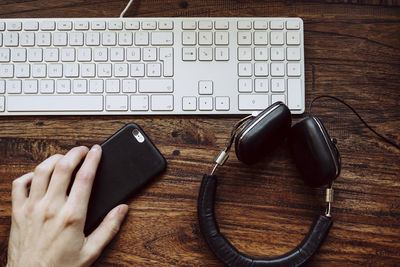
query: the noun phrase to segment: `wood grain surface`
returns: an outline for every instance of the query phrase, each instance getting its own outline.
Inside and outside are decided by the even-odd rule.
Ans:
[[[197,220],[197,197],[202,174],[211,171],[213,159],[227,142],[231,127],[240,117],[194,116],[63,116],[33,117],[0,117],[0,265],[5,265],[7,256],[7,243],[10,226],[11,204],[10,190],[12,180],[29,171],[53,153],[65,153],[74,146],[99,144],[129,121],[142,126],[167,159],[168,167],[166,173],[128,202],[130,211],[120,233],[107,248],[95,266],[220,266],[201,236]],[[285,17],[298,16],[304,19],[306,91],[306,104],[320,94],[331,94],[347,101],[377,130],[400,144],[400,1],[273,1],[193,0],[187,1],[165,0],[136,1],[126,15],[140,17],[233,16]],[[325,242],[310,262],[308,266],[400,266],[400,152],[373,136],[346,107],[330,100],[320,100],[312,110],[322,119],[331,136],[337,138],[342,158],[342,173],[335,183],[336,193],[333,208],[334,223]],[[244,166],[232,155],[225,167],[219,170],[219,185],[217,194],[216,213],[221,230],[238,249],[253,256],[277,256],[294,248],[305,236],[314,217],[324,211],[323,189],[312,189],[304,186],[285,146],[282,146],[266,160],[254,166]],[[0,5],[0,18],[77,17],[117,17],[128,1],[86,0],[52,1],[44,0],[1,0]]]

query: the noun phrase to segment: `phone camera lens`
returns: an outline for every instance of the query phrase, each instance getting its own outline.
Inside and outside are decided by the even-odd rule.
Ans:
[[[135,138],[139,143],[143,143],[145,140],[143,135],[136,129],[135,128],[132,132],[132,133]]]

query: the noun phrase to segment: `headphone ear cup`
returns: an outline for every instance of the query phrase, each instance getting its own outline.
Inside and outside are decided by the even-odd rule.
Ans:
[[[291,113],[287,106],[281,102],[277,102],[263,111],[244,127],[236,137],[235,142],[235,150],[237,158],[245,164],[252,164],[257,162],[270,152],[274,150],[284,139],[290,130],[291,124]]]
[[[321,121],[316,117],[310,116],[294,125],[290,131],[289,140],[289,145],[294,158],[295,163],[300,172],[305,183],[306,184],[313,187],[317,187],[328,184],[335,180],[339,174],[341,169],[339,152],[329,136]]]

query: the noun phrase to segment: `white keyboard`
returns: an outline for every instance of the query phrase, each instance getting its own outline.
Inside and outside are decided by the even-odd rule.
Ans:
[[[0,19],[0,115],[90,115],[119,114],[130,115],[179,114],[247,114],[263,109],[277,101],[285,102],[294,114],[303,113],[305,106],[303,21],[298,18],[88,18],[58,19]]]

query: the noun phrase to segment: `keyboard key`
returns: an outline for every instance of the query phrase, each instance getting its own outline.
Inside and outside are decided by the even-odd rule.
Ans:
[[[286,27],[288,30],[293,29],[299,29],[300,27],[300,25],[298,21],[290,20],[289,19],[286,23]]]
[[[140,63],[136,64],[131,64],[130,66],[131,72],[131,76],[134,77],[143,77],[145,73],[144,66],[144,64]]]
[[[225,20],[217,20],[216,22],[215,20],[214,26],[216,30],[225,30],[229,29],[229,22]]]
[[[36,80],[24,80],[22,83],[22,88],[24,93],[27,94],[37,94],[38,92],[38,81]]]
[[[48,67],[48,72],[49,78],[61,78],[63,75],[63,65],[61,64],[49,64]]]
[[[100,33],[98,32],[87,32],[86,35],[86,45],[91,46],[99,46],[100,44]]]
[[[287,66],[287,70],[288,76],[299,76],[301,75],[300,64],[301,63],[288,63]]]
[[[237,36],[238,40],[238,44],[241,45],[251,45],[252,43],[251,32],[247,32],[241,31],[242,32],[238,32]]]
[[[111,80],[106,80],[106,93],[119,93],[120,91],[120,81],[115,79],[109,79]]]
[[[41,80],[40,83],[40,93],[45,94],[53,94],[55,89],[55,87],[54,80]]]
[[[4,94],[5,92],[5,81],[4,80],[0,80],[0,94]]]
[[[67,44],[67,33],[65,32],[57,32],[53,33],[53,42],[54,46],[66,46]]]
[[[195,111],[197,108],[197,101],[196,97],[183,97],[182,100],[182,110],[187,111]]]
[[[157,60],[157,48],[153,47],[149,47],[147,48],[143,48],[143,60],[146,61],[153,61]]]
[[[23,23],[23,26],[25,31],[37,31],[39,28],[39,23],[36,21],[27,21]]]
[[[123,26],[123,25],[122,21],[112,21],[108,23],[108,29],[111,30],[122,30]]]
[[[106,110],[109,111],[127,111],[128,109],[128,96],[124,95],[109,95],[105,97],[106,103]]]
[[[212,30],[213,26],[213,24],[211,20],[205,21],[201,20],[203,21],[199,21],[198,26],[199,24],[199,29],[202,30]]]
[[[268,95],[256,94],[258,95],[239,95],[239,110],[262,110],[268,107],[269,106]]]
[[[254,21],[254,29],[257,30],[263,30],[268,29],[268,22],[264,20],[258,20]]]
[[[201,95],[212,95],[213,93],[213,82],[211,81],[199,81],[198,86],[198,93]]]
[[[4,96],[0,96],[0,112],[4,112],[5,110],[5,97]]]
[[[75,60],[75,49],[73,48],[62,48],[61,53],[61,60],[64,62],[74,62]],[[31,49],[30,51],[32,51]]]
[[[30,76],[30,64],[16,64],[15,67],[15,77],[18,78],[29,78]]]
[[[252,60],[252,51],[251,47],[239,47],[238,50],[238,60],[241,61],[248,61]]]
[[[51,33],[47,32],[40,32],[42,33],[37,33],[37,37],[36,35],[37,41],[37,45],[40,46],[50,46],[51,44]]]
[[[73,93],[82,94],[88,93],[87,92],[87,80],[81,79],[77,79],[73,81]]]
[[[128,30],[138,30],[140,27],[140,25],[138,21],[129,21],[125,22],[125,29]]]
[[[199,45],[212,45],[213,43],[213,35],[211,31],[210,32],[206,31],[202,31],[198,33],[198,39]]]
[[[135,45],[140,45],[138,46],[147,45],[149,44],[149,39],[148,32],[135,32]]]
[[[173,95],[152,95],[151,98],[151,109],[154,111],[171,111],[174,109],[173,100]]]
[[[136,91],[136,80],[134,79],[124,79],[122,83],[122,92],[125,93],[135,93]]]
[[[213,110],[213,98],[211,97],[199,97],[199,110],[202,111],[209,111]]]
[[[173,21],[162,21],[160,22],[159,23],[159,29],[162,30],[172,30],[173,28]]]
[[[133,36],[132,32],[122,32],[118,33],[118,44],[122,46],[131,46],[133,43]]]
[[[114,76],[117,77],[128,77],[129,75],[129,73],[128,64],[123,63],[121,64],[115,64],[114,67]]]
[[[299,45],[300,43],[300,35],[299,31],[287,31],[287,38],[286,38],[288,46],[289,45]]]
[[[0,48],[0,62],[10,62],[10,52],[11,50],[7,48]]]
[[[229,97],[216,97],[215,100],[215,109],[218,111],[228,111],[230,108],[230,101]]]
[[[237,22],[238,26],[238,29],[243,30],[250,30],[252,27],[252,22],[247,20],[241,20]]]
[[[268,76],[268,63],[262,63],[258,62],[254,64],[254,75],[258,77],[260,77],[258,76],[264,77]]]
[[[301,57],[300,53],[300,48],[296,47],[288,47],[287,50],[287,60],[292,60],[299,61]]]
[[[254,44],[257,45],[267,45],[268,43],[268,35],[266,31],[260,32],[262,31],[258,31],[254,32]]]
[[[254,59],[257,61],[264,61],[268,60],[268,48],[266,47],[255,47],[254,50]]]
[[[150,77],[160,77],[161,75],[161,64],[157,63],[152,63],[154,64],[147,64],[147,76]]]
[[[146,21],[142,22],[142,29],[145,30],[155,30],[157,27],[157,23],[154,21]]]
[[[92,22],[92,30],[105,30],[106,26],[106,25],[105,21],[94,21],[96,22]]]
[[[106,32],[102,33],[102,44],[106,46],[115,46],[116,44],[116,33],[114,32]]]
[[[40,29],[44,31],[51,31],[55,30],[55,22],[53,21],[41,21],[40,24]]]
[[[4,45],[7,47],[17,47],[19,44],[19,34],[15,32],[8,32],[4,33]]]
[[[149,108],[149,104],[148,95],[132,95],[131,98],[131,110],[134,111],[147,111]]]
[[[255,92],[267,92],[270,90],[268,89],[269,87],[268,85],[269,83],[268,79],[255,79]]]
[[[7,110],[11,112],[34,112],[41,111],[46,112],[79,111],[103,111],[103,97],[101,96],[53,96],[44,95],[42,96],[9,96]]]
[[[182,35],[182,44],[185,45],[195,45],[196,43],[196,32],[183,32]]]
[[[74,25],[75,29],[76,30],[80,30],[84,31],[85,30],[89,30],[89,22],[87,21],[76,21]]]
[[[22,23],[17,21],[12,21],[14,22],[7,22],[7,30],[10,31],[21,31],[22,29]]]
[[[185,30],[195,30],[196,28],[196,22],[191,20],[184,20],[182,23],[182,29]]]
[[[213,51],[212,47],[200,47],[199,50],[199,60],[202,61],[212,61],[213,57]]]
[[[94,47],[93,54],[94,61],[101,62],[107,61],[108,59],[108,49],[106,48],[95,48]]]
[[[197,51],[195,47],[184,47],[182,50],[182,60],[185,61],[195,61],[197,58]]]
[[[35,45],[35,34],[32,32],[22,32],[20,35],[20,45],[24,47],[31,47]]]
[[[285,58],[284,52],[284,48],[280,47],[279,48],[275,47],[272,47],[271,50],[271,60],[276,61],[283,61]]]
[[[174,61],[173,48],[160,48],[160,60],[164,63],[163,66],[163,73],[165,77],[172,77],[174,74]]]
[[[229,32],[215,32],[215,44],[218,45],[228,45],[229,43]]]
[[[302,105],[302,99],[304,99],[302,95],[301,86],[301,80],[299,79],[288,79],[288,95],[287,93],[288,99],[288,106],[290,109],[297,110],[301,109]]]
[[[280,30],[284,28],[284,22],[282,21],[271,21],[270,24],[270,28],[274,30]]]
[[[57,48],[46,48],[44,51],[44,60],[47,62],[58,62],[59,58],[59,49]]]
[[[141,59],[141,55],[140,48],[127,48],[126,53],[127,61],[139,61]]]
[[[72,22],[70,21],[61,21],[57,23],[57,29],[60,30],[64,31],[71,30],[72,30]]]
[[[272,31],[271,34],[271,41],[270,39],[271,45],[283,45],[284,43],[284,36],[283,32]]]
[[[238,66],[238,75],[242,77],[244,77],[251,76],[252,74],[252,64],[250,63],[239,63]]]
[[[112,64],[107,63],[105,64],[98,64],[98,77],[107,78],[112,76]]]
[[[23,91],[22,90],[21,84],[22,84],[21,80],[7,80],[6,83],[6,92],[9,94],[19,94]]]
[[[56,92],[62,94],[69,94],[71,91],[71,81],[69,80],[63,79],[61,80],[57,80],[56,83]]]
[[[124,48],[111,48],[110,51],[110,60],[114,62],[124,61],[125,56],[124,53]]]
[[[77,60],[80,62],[90,62],[92,59],[92,49],[90,48],[78,48],[77,51]]]
[[[284,92],[285,90],[285,80],[283,79],[271,79],[271,91],[274,92]]]
[[[285,74],[285,67],[284,63],[271,63],[271,68],[270,73],[271,71],[271,76],[278,76],[276,77],[284,76]]]
[[[173,80],[171,79],[142,79],[140,80],[139,81],[139,92],[144,93],[172,93],[174,88],[173,87]]]
[[[238,91],[242,93],[248,92],[252,92],[252,79],[239,79],[238,82]]]
[[[215,50],[215,60],[218,61],[228,61],[229,59],[229,48],[227,47],[216,47]]]
[[[70,45],[73,46],[83,46],[84,42],[84,33],[82,32],[71,32],[69,36],[70,36]]]
[[[96,94],[97,93],[103,93],[104,89],[104,84],[103,80],[99,79],[94,79],[89,81],[89,92],[92,93]]]
[[[13,78],[14,76],[14,65],[8,64],[0,64],[0,78]]]
[[[68,78],[74,78],[79,76],[79,64],[77,63],[68,63],[64,64],[64,76]]]

